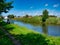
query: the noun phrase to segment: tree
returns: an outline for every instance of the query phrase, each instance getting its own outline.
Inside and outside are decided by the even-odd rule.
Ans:
[[[42,22],[45,22],[48,17],[48,11],[46,10],[43,11]]]
[[[16,17],[12,14],[8,15],[8,18],[12,18]]]
[[[26,14],[25,18],[26,16],[26,18],[30,16],[27,14]]]
[[[0,21],[2,21],[2,14],[1,16],[2,12],[7,13],[12,7],[13,9],[12,2],[6,2],[6,0],[0,0]]]
[[[12,7],[13,9],[12,2],[6,2],[6,0],[0,0],[0,17],[2,13],[2,12],[7,13]]]

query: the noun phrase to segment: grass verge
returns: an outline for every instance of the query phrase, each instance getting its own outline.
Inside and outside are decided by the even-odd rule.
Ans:
[[[12,41],[11,41],[7,35],[5,35],[5,34],[0,28],[0,45],[13,45]]]
[[[31,30],[24,27],[19,26],[14,24],[6,24],[3,26],[6,30],[7,31],[12,35],[18,40],[19,40],[22,45],[60,45],[60,37],[50,37],[46,35],[41,34],[37,32]],[[3,24],[4,24],[4,23],[3,22]]]

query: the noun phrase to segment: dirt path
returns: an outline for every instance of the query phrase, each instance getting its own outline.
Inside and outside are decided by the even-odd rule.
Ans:
[[[4,29],[1,27],[0,28],[3,30],[1,31],[5,31],[4,32],[12,41],[14,45],[21,45],[19,41],[20,40],[17,40],[9,33]]]

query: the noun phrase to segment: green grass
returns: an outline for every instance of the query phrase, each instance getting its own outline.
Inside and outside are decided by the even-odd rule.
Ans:
[[[60,24],[58,21],[60,21],[59,18],[53,17],[49,17],[46,22],[48,24]]]
[[[22,21],[23,22],[28,23],[40,25],[39,24],[41,25],[42,23],[42,17],[36,16],[35,16],[31,18],[24,18],[26,17],[20,18],[14,18],[14,20]],[[56,24],[54,25],[60,25],[60,17],[50,17],[46,20],[46,24],[54,24],[52,25]]]
[[[6,36],[4,32],[0,29],[0,45],[13,45],[12,41],[10,40],[8,36]]]
[[[42,18],[41,17],[35,16],[31,18],[24,18],[26,17],[22,18],[14,18],[14,20],[22,21],[22,22],[34,24],[34,25],[37,24],[38,25],[42,23],[41,19],[42,21]]]
[[[26,27],[22,27],[14,24],[7,24],[3,26],[5,27],[4,28],[11,34],[18,40],[20,41],[22,45],[60,45],[60,37],[50,37],[46,35],[42,34],[39,33],[28,29]]]
[[[10,32],[12,34],[18,35],[19,34],[24,34],[31,33],[35,33],[35,32],[30,30],[25,27],[22,27],[15,24],[9,24],[5,26],[4,26],[6,30]]]

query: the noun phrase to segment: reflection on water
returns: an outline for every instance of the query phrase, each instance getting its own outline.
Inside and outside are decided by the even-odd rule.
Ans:
[[[14,20],[9,20],[11,21],[9,22],[14,24]]]
[[[60,36],[60,26],[56,25],[50,25],[48,26],[44,24],[45,25],[40,26],[36,26],[26,23],[20,21],[10,20],[10,22],[18,25],[21,26],[28,27],[26,28],[31,29],[38,32],[46,34],[52,36]],[[5,19],[5,21],[6,21],[6,20]]]
[[[44,34],[48,34],[48,26],[46,24],[42,24],[42,31]]]

